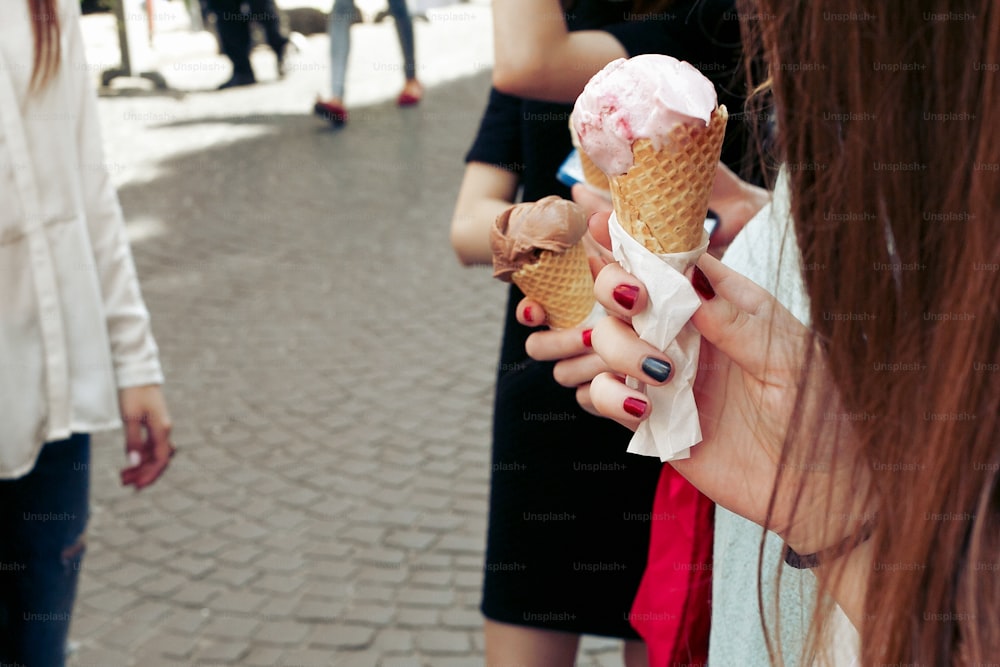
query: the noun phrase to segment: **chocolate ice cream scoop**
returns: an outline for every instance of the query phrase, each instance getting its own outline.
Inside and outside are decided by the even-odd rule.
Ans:
[[[513,274],[525,265],[537,262],[543,250],[561,254],[577,243],[587,231],[587,218],[583,208],[573,202],[556,196],[549,196],[535,202],[527,202],[513,206],[499,215],[490,231],[490,241],[493,252],[494,277],[510,282]]]

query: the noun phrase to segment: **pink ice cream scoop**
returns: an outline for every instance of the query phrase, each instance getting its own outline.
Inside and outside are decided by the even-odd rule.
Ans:
[[[632,144],[639,139],[649,139],[657,150],[661,148],[672,128],[681,123],[699,123],[706,127],[718,103],[714,85],[691,64],[665,55],[648,54],[613,61],[591,78],[576,102],[572,116],[572,123],[582,148],[597,166],[610,176],[626,173],[633,163]]]

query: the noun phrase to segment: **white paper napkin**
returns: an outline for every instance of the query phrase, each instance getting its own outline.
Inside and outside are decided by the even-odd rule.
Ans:
[[[613,254],[623,268],[643,282],[648,292],[649,306],[633,318],[631,323],[641,339],[662,350],[673,366],[671,379],[664,386],[646,386],[632,380],[629,385],[644,391],[648,395],[651,413],[640,425],[627,448],[630,453],[658,457],[663,461],[689,458],[689,449],[703,439],[692,387],[698,366],[701,336],[688,320],[702,303],[689,281],[683,274],[707,249],[709,241],[707,231],[703,236],[702,244],[694,250],[685,253],[655,254],[627,234],[612,213],[609,223]]]

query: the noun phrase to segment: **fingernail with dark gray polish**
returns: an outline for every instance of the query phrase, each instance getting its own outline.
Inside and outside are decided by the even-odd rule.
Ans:
[[[664,382],[669,378],[672,371],[672,367],[670,363],[666,361],[652,357],[646,357],[643,361],[641,367],[644,373],[658,382]]]

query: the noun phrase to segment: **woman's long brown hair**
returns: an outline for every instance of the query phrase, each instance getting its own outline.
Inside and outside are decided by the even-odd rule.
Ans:
[[[874,553],[861,628],[861,664],[984,665],[1000,656],[1000,303],[1000,4],[992,0],[913,1],[845,0],[741,0],[740,13],[750,47],[760,47],[769,70],[776,115],[778,157],[787,164],[796,237],[802,254],[804,283],[811,301],[812,336],[844,406],[837,418],[849,423],[855,445],[838,448],[836,464],[851,466],[867,500],[866,513],[877,518],[871,540]],[[789,440],[813,442],[821,424],[808,422],[801,395]],[[820,644],[830,605],[820,602],[816,609],[811,648]]]
[[[56,0],[28,0],[34,46],[33,66],[31,80],[31,87],[36,90],[44,86],[55,73],[58,68],[60,57],[60,31],[56,4]]]

